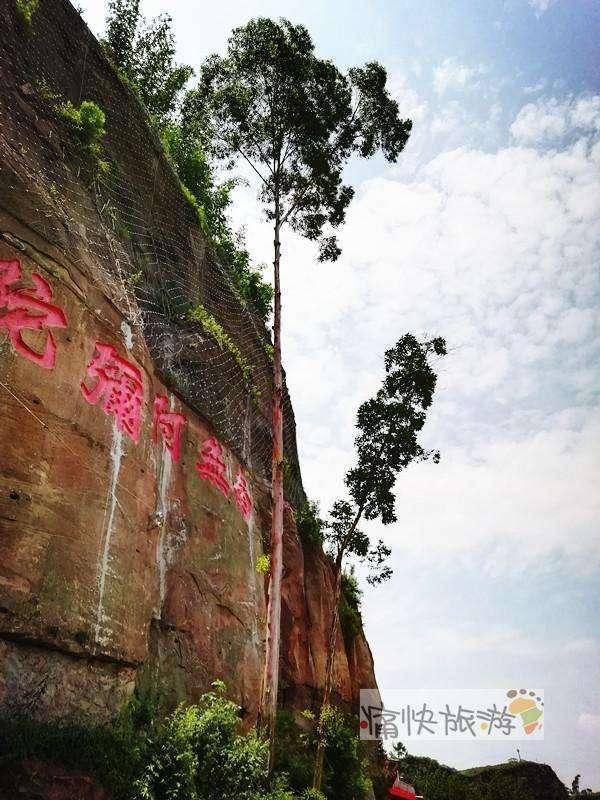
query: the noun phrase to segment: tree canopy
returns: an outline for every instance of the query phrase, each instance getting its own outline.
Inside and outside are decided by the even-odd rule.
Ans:
[[[196,90],[187,96],[183,111],[184,121],[194,121],[204,133],[207,150],[215,157],[231,165],[238,159],[245,161],[260,180],[262,200],[268,220],[290,225],[294,229],[311,240],[319,240],[321,260],[338,258],[339,249],[332,231],[343,222],[354,189],[343,182],[343,168],[352,154],[370,157],[379,149],[388,161],[395,161],[407,141],[412,122],[400,118],[398,106],[386,89],[386,70],[375,62],[342,73],[331,61],[318,58],[307,29],[283,19],[279,21],[259,17],[232,32],[225,56],[212,55],[202,65]]]

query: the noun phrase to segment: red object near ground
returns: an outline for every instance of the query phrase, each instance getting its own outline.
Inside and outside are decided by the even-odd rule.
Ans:
[[[388,798],[404,798],[404,800],[415,800],[416,796],[415,790],[412,786],[397,779],[396,780],[393,786],[388,791]]]

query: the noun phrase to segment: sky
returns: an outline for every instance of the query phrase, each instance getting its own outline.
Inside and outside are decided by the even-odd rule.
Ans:
[[[364,587],[363,612],[381,693],[405,688],[456,689],[517,686],[545,693],[545,741],[519,743],[522,757],[549,763],[567,785],[581,772],[581,786],[600,789],[600,414],[599,381],[600,151],[600,3],[593,0],[453,0],[323,2],[315,0],[223,0],[210,6],[186,0],[146,0],[141,6],[148,17],[167,10],[172,16],[180,61],[196,66],[211,52],[223,52],[230,29],[256,15],[285,16],[308,27],[320,56],[333,59],[342,69],[376,58],[387,68],[390,88],[414,128],[408,145],[396,165],[379,158],[350,164],[347,176],[357,190],[339,239],[344,252],[336,264],[318,265],[314,246],[286,232],[283,244],[283,358],[296,415],[303,477],[307,493],[326,510],[343,491],[343,475],[352,462],[355,409],[377,389],[383,374],[383,353],[404,333],[445,336],[450,353],[438,363],[439,385],[423,436],[423,445],[441,450],[442,462],[413,465],[397,481],[397,524],[368,529],[392,545],[393,579],[379,588]],[[411,743],[408,748],[460,768],[514,758],[515,743]],[[236,191],[232,222],[246,227],[248,244],[257,262],[271,261],[271,235],[250,186]],[[96,34],[103,32],[104,0],[80,0],[84,18]]]

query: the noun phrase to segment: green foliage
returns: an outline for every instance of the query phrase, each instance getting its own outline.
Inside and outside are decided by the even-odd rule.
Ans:
[[[238,734],[239,707],[223,696],[223,683],[215,683],[214,691],[203,695],[197,706],[181,706],[168,718],[151,744],[151,756],[136,786],[137,797],[147,800],[228,800],[233,797],[250,800],[260,791],[266,789],[267,744],[252,731],[245,735]]]
[[[218,344],[223,349],[229,352],[239,367],[245,380],[248,381],[251,374],[251,366],[244,357],[237,346],[212,314],[206,310],[202,304],[198,304],[188,310],[187,317],[189,321],[199,323],[202,327]]]
[[[536,797],[544,797],[548,800],[556,800],[567,797],[566,790],[549,768],[543,765],[526,762],[516,762],[461,771],[442,765],[433,759],[409,755],[404,750],[404,755],[400,754],[400,771],[410,783],[414,785],[418,795],[422,794],[429,800],[520,800],[532,800]]]
[[[408,756],[408,751],[403,743],[398,741],[393,745],[392,752],[392,757],[395,759],[402,760]]]
[[[165,151],[187,191],[193,197],[196,204],[203,209],[207,230],[211,231],[217,242],[228,233],[225,211],[230,201],[229,197],[230,185],[226,184],[220,187],[216,187],[200,141],[188,131],[184,131],[181,125],[171,122],[165,124],[161,132],[161,139]]]
[[[106,52],[124,80],[138,95],[149,113],[151,121],[162,141],[163,147],[181,182],[182,192],[194,210],[201,230],[209,237],[218,257],[229,271],[233,281],[242,298],[265,322],[271,311],[272,287],[263,281],[261,270],[251,267],[249,255],[241,239],[233,235],[226,214],[231,202],[232,181],[217,184],[206,158],[202,140],[194,126],[182,126],[178,119],[181,94],[192,72],[191,68],[175,64],[175,44],[169,15],[163,15],[147,22],[140,15],[139,0],[109,0],[108,6],[106,38],[103,43]]]
[[[346,553],[367,564],[370,571],[367,582],[378,583],[391,577],[391,570],[386,563],[391,551],[381,540],[372,545],[367,535],[357,526],[361,518],[373,519],[378,518],[386,525],[396,521],[393,490],[398,473],[414,462],[423,461],[431,457],[437,464],[439,452],[424,450],[417,440],[425,422],[427,409],[431,406],[437,378],[429,361],[435,356],[446,355],[446,342],[440,337],[420,342],[411,334],[405,334],[385,355],[385,377],[381,388],[374,397],[360,406],[357,415],[357,426],[359,434],[355,440],[357,463],[347,474],[345,480],[352,501],[339,500],[334,503],[326,527],[325,538],[333,558],[340,562]]]
[[[269,574],[270,570],[271,562],[270,556],[267,554],[261,554],[257,560],[256,565],[256,571],[258,574],[265,575]]]
[[[286,21],[257,18],[234,30],[225,56],[212,55],[202,64],[197,89],[187,95],[183,108],[183,119],[197,126],[202,132],[212,155],[231,166],[238,158],[250,163],[261,182],[260,198],[267,208],[267,217],[277,223],[287,222],[302,235],[321,242],[320,260],[336,259],[340,251],[330,231],[343,223],[354,190],[342,182],[343,167],[353,153],[368,157],[380,149],[388,160],[395,161],[408,139],[412,123],[399,118],[397,104],[386,91],[386,72],[380,64],[371,63],[343,74],[330,61],[318,59],[307,28]]]
[[[252,384],[250,391],[251,399],[254,404],[258,405],[260,398],[263,394],[261,392],[255,384]]]
[[[264,346],[265,352],[269,360],[272,362],[274,358],[274,348],[272,344],[267,342]],[[270,287],[271,289],[271,293],[272,291],[272,287]]]
[[[134,783],[134,796],[148,800],[178,800],[182,798],[197,800],[196,784],[196,775],[198,768],[198,759],[194,745],[198,713],[197,706],[179,706],[154,735],[148,738],[148,758],[141,775]]]
[[[369,781],[370,768],[364,748],[365,743],[360,741],[357,734],[358,724],[356,718],[332,707],[328,707],[324,712],[323,723],[324,734],[326,738],[324,796],[329,800],[363,800]],[[302,729],[296,724],[292,713],[288,711],[279,711],[277,718],[276,759],[277,768],[287,777],[290,788],[299,794],[312,785],[316,742],[314,725],[307,731]],[[309,721],[314,722],[314,714],[303,714]],[[307,797],[313,797],[309,790]],[[322,796],[318,792],[314,797]]]
[[[239,734],[240,708],[225,697],[225,685],[218,681],[213,684],[213,691],[204,694],[197,705],[181,705],[162,721],[157,718],[157,704],[154,698],[134,695],[110,725],[100,726],[76,720],[43,723],[20,717],[0,718],[0,771],[10,767],[10,762],[33,758],[60,764],[65,767],[89,773],[107,791],[112,800],[232,800],[325,800],[322,796],[309,791],[302,794],[293,792],[282,775],[271,783],[267,777],[268,745],[254,730]]]
[[[362,800],[365,796],[370,783],[367,773],[367,764],[361,741],[357,734],[358,724],[356,719],[331,706],[324,706],[321,711],[321,729],[326,742],[325,751],[325,769],[323,786],[326,796],[332,799],[342,797],[351,800]]]
[[[300,795],[294,793],[281,786],[273,789],[266,794],[254,795],[251,800],[326,800],[325,796],[320,792],[312,788],[304,790]]]
[[[366,519],[380,518],[384,525],[395,522],[393,487],[398,473],[415,461],[423,461],[433,456],[434,461],[439,461],[439,452],[424,450],[418,442],[418,436],[425,422],[427,409],[431,406],[437,379],[429,361],[432,357],[446,355],[446,342],[440,337],[420,342],[411,334],[405,334],[396,345],[385,353],[385,376],[382,387],[374,397],[361,405],[357,414],[357,426],[359,434],[355,441],[358,457],[358,464],[347,473],[346,482],[353,500],[359,507],[363,507]]]
[[[360,611],[360,598],[362,593],[358,586],[357,580],[353,574],[343,573],[341,577],[341,594],[339,604],[339,620],[346,649],[349,650],[355,637],[362,631],[362,619]]]
[[[319,515],[319,507],[317,503],[312,501],[307,501],[296,510],[295,515],[297,529],[300,536],[304,541],[319,545],[323,543],[323,521]]]
[[[38,78],[33,81],[34,88],[37,94],[40,99],[45,102],[55,104],[61,100],[61,94],[55,91],[44,78]]]
[[[108,5],[106,37],[103,43],[109,57],[129,84],[136,90],[154,122],[160,127],[173,118],[177,110],[179,97],[193,71],[190,66],[175,65],[175,42],[171,27],[171,18],[167,13],[149,21],[142,18],[139,11],[139,0],[109,0]]]
[[[233,181],[216,184],[201,141],[191,128],[171,122],[164,125],[161,132],[163,146],[181,181],[187,198],[197,211],[201,228],[210,236],[218,257],[229,270],[233,281],[243,300],[249,303],[264,322],[270,313],[273,292],[271,286],[263,281],[261,271],[251,267],[249,255],[241,235],[233,236],[226,213],[231,203],[231,192],[235,185]]]
[[[90,100],[83,100],[78,107],[54,89],[43,79],[34,82],[39,100],[50,105],[71,132],[74,151],[89,177],[93,180],[109,175],[110,167],[109,163],[102,159],[103,149],[103,141],[106,134],[106,115],[102,108]],[[50,192],[54,197],[57,188],[51,183]]]
[[[103,150],[102,143],[106,133],[106,119],[104,111],[95,103],[89,100],[83,100],[79,106],[75,106],[70,100],[56,105],[56,110],[59,116],[67,123],[74,135],[75,140],[91,171],[92,177],[96,178],[109,172],[109,164],[101,158]]]
[[[275,762],[279,770],[286,775],[292,790],[299,792],[312,785],[314,761],[314,737],[312,723],[309,732],[300,729],[296,723],[292,712],[285,710],[279,710],[277,716],[276,743],[276,751]]]
[[[88,772],[103,786],[110,789],[113,800],[132,800],[132,788],[139,774],[147,752],[147,732],[156,709],[152,698],[134,695],[111,724],[95,725],[89,721],[74,719],[50,722],[39,722],[26,717],[13,716],[0,718],[0,771],[12,761],[33,758],[58,763],[67,768],[78,769]]]
[[[209,230],[207,221],[205,211],[202,205],[198,203],[196,196],[188,188],[182,181],[180,184],[182,192],[187,201],[193,208],[196,214],[199,227],[203,232],[208,234]]]
[[[239,236],[236,244],[229,235],[229,239],[222,238],[219,244],[220,251],[225,263],[228,264],[235,285],[243,299],[247,302],[265,324],[271,312],[273,295],[273,287],[262,278],[264,266],[253,268],[250,263],[250,256],[244,245],[243,237]]]
[[[21,17],[24,26],[27,33],[31,33],[33,16],[39,7],[39,0],[16,0],[16,8]]]
[[[81,145],[97,155],[100,150],[102,141],[106,132],[105,125],[106,119],[104,111],[93,101],[85,100],[77,107],[70,101],[58,105],[57,111],[71,126]]]

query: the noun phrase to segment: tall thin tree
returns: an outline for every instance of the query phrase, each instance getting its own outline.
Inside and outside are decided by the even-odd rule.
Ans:
[[[335,501],[325,528],[325,540],[333,560],[335,585],[333,610],[329,631],[324,692],[317,727],[317,747],[313,785],[319,791],[322,784],[326,738],[325,724],[331,699],[344,559],[349,555],[367,563],[370,569],[367,579],[370,583],[378,583],[391,577],[391,568],[385,563],[391,551],[380,539],[373,547],[367,534],[358,528],[362,519],[370,520],[379,519],[385,526],[397,521],[393,490],[398,473],[413,463],[431,458],[437,463],[440,454],[436,451],[423,449],[417,438],[425,422],[427,410],[431,405],[437,379],[430,360],[446,354],[446,342],[440,337],[420,342],[411,334],[405,334],[393,347],[385,352],[385,376],[381,387],[375,396],[361,405],[357,412],[356,465],[347,473],[345,481],[351,499]]]
[[[184,101],[183,122],[203,132],[206,151],[229,166],[242,161],[258,180],[260,198],[273,231],[274,320],[273,329],[272,490],[271,567],[268,603],[265,665],[261,701],[261,723],[271,740],[271,760],[273,764],[279,664],[283,518],[283,389],[281,359],[281,292],[280,287],[281,233],[285,225],[320,245],[319,260],[335,260],[340,252],[333,230],[342,224],[354,191],[341,180],[344,166],[353,154],[368,158],[380,150],[388,161],[395,161],[406,144],[412,123],[399,117],[398,105],[386,89],[386,70],[376,62],[342,73],[330,61],[317,58],[308,30],[284,19],[277,21],[259,17],[232,32],[225,56],[211,55],[201,66],[198,86]]]

